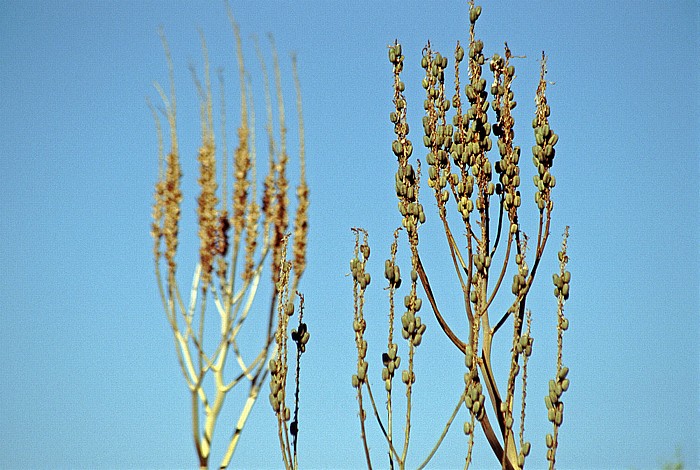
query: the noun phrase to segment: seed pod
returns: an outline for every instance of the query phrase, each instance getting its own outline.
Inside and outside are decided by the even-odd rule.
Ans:
[[[563,379],[561,385],[563,391],[567,391],[569,387],[570,383],[569,379]]]
[[[563,331],[564,331],[568,330],[569,325],[569,321],[568,318],[563,318],[561,322],[561,327]]]
[[[570,284],[567,283],[562,286],[561,292],[564,298],[564,299],[568,299],[569,295],[569,288]]]
[[[413,345],[415,346],[419,346],[421,343],[422,339],[422,335],[421,333],[417,333],[414,337],[413,341]]]
[[[569,271],[565,271],[562,277],[563,282],[565,283],[569,283],[571,279],[571,274]]]
[[[472,410],[475,414],[479,414],[479,412],[481,409],[482,405],[480,401],[474,401],[472,405]]]
[[[550,448],[553,446],[553,438],[552,434],[548,433],[545,440],[546,441],[546,445],[549,449]]]
[[[557,426],[561,426],[561,425],[563,421],[563,414],[561,411],[557,410],[555,413],[555,419],[554,421]]]
[[[392,380],[386,379],[385,380],[385,389],[387,392],[391,391],[392,386],[391,381]]]
[[[558,379],[561,380],[565,379],[567,377],[569,370],[569,368],[568,367],[564,367],[559,371],[558,375]]]
[[[403,370],[402,373],[402,382],[406,384],[408,384],[410,379],[408,370]]]
[[[465,420],[463,428],[465,435],[469,435],[472,432],[471,423],[466,421]]]
[[[556,417],[556,412],[554,408],[550,408],[548,411],[548,419],[550,422],[554,422]]]
[[[459,45],[456,50],[455,54],[455,58],[457,62],[461,61],[463,59],[464,55],[464,50],[461,45]]]
[[[528,456],[530,452],[531,445],[529,441],[528,441],[523,442],[523,443],[521,451],[524,456]]]

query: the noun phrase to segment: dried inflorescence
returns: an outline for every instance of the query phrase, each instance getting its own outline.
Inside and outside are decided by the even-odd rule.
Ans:
[[[385,276],[389,283],[389,337],[387,351],[382,354],[382,376],[387,394],[387,421],[380,419],[371,391],[364,333],[367,326],[363,313],[366,289],[369,284],[367,233],[354,228],[356,235],[355,256],[351,262],[355,308],[354,326],[359,365],[352,384],[358,391],[362,437],[368,466],[372,466],[365,434],[365,414],[362,404],[363,390],[367,390],[375,415],[386,440],[390,464],[404,468],[411,426],[411,392],[415,379],[413,356],[427,326],[417,314],[423,302],[417,295],[418,278],[440,328],[465,358],[464,388],[456,406],[433,450],[419,468],[425,467],[434,454],[463,404],[469,415],[463,426],[469,440],[465,465],[470,464],[477,422],[503,469],[521,469],[532,448],[524,433],[528,361],[535,343],[531,334],[532,315],[526,304],[549,237],[553,206],[552,191],[556,182],[551,170],[558,136],[551,130],[546,95],[546,57],[542,57],[542,69],[536,94],[535,143],[533,149],[536,192],[535,207],[539,215],[537,238],[531,241],[522,228],[519,213],[526,205],[521,195],[521,147],[516,144],[514,110],[517,106],[513,85],[516,75],[513,53],[506,43],[503,52],[486,58],[483,41],[477,38],[475,26],[483,10],[469,1],[469,41],[464,46],[458,42],[454,51],[454,95],[448,96],[446,77],[450,70],[450,60],[427,44],[419,61],[425,73],[421,83],[425,91],[422,141],[426,151],[427,177],[449,249],[449,255],[463,295],[468,337],[462,340],[441,314],[419,254],[418,228],[426,222],[426,213],[420,199],[420,161],[412,165],[413,146],[409,138],[405,84],[401,78],[405,60],[401,44],[394,42],[387,51],[393,68],[393,110],[390,115],[396,137],[390,147],[397,160],[395,183],[402,228],[407,234],[411,263],[411,283],[404,299],[405,312],[400,318],[402,337],[408,341],[407,368],[401,372],[406,389],[407,407],[403,452],[397,451],[392,426],[392,380],[400,362],[397,345],[393,342],[395,298],[402,281],[396,257],[398,230],[385,266]],[[548,457],[553,463],[562,409],[559,390],[568,387],[567,370],[561,366],[561,332],[569,326],[563,315],[563,302],[568,295],[570,273],[564,271],[554,279],[559,300],[559,355],[557,375],[548,404],[555,428]],[[496,334],[508,320],[512,321],[512,347],[505,364],[509,371],[504,385],[495,381],[492,346]],[[461,219],[464,240],[454,235],[451,199]],[[505,308],[500,312],[493,300],[506,297]],[[488,86],[484,66],[488,64],[494,80]],[[462,84],[464,67],[469,81]],[[498,158],[489,156],[497,148]],[[489,405],[494,413],[485,412]],[[508,276],[513,276],[509,289]]]
[[[257,177],[255,163],[254,112],[245,69],[239,28],[230,15],[236,41],[241,85],[241,123],[237,132],[238,144],[233,153],[232,172],[233,187],[229,203],[227,150],[222,74],[220,78],[222,97],[222,149],[217,148],[213,118],[213,103],[206,45],[202,39],[205,68],[203,85],[192,70],[200,98],[202,141],[198,153],[200,190],[197,200],[199,255],[188,303],[184,302],[176,277],[180,219],[183,196],[180,186],[182,175],[177,139],[173,65],[164,35],[163,40],[169,67],[171,84],[169,96],[159,87],[170,129],[171,151],[163,158],[162,131],[155,112],[159,145],[159,177],[155,187],[152,230],[156,273],[165,311],[173,333],[180,367],[192,395],[193,432],[200,468],[208,467],[214,430],[228,392],[244,380],[251,386],[219,468],[225,468],[229,465],[244,426],[268,373],[272,372],[272,387],[281,387],[281,399],[272,402],[277,415],[289,420],[289,409],[285,407],[287,322],[278,321],[276,334],[273,320],[277,307],[292,311],[298,283],[304,269],[307,239],[308,187],[305,180],[303,147],[298,154],[302,170],[297,190],[299,197],[293,236],[294,262],[286,260],[289,225],[288,209],[290,185],[285,175],[291,157],[287,154],[281,79],[276,53],[273,49],[280,122],[280,146],[275,143],[272,126],[272,107],[268,105],[270,161],[260,202],[256,200]],[[244,358],[238,343],[238,335],[248,317],[258,315],[268,330],[261,340],[259,352],[254,358]],[[286,468],[296,468],[296,438],[298,426],[299,357],[309,339],[308,327],[302,323],[291,334],[300,351],[297,356],[294,425],[294,451],[282,448]],[[221,320],[214,349],[206,348],[205,319],[207,300],[212,300]],[[261,308],[254,301],[266,262],[271,263],[273,281],[271,302]],[[232,380],[224,378],[227,361],[233,355],[241,370]],[[274,343],[282,355],[266,366]],[[213,375],[213,397],[208,396],[205,380]],[[295,82],[300,113],[300,91],[295,66]],[[160,275],[163,261],[167,267],[167,276]],[[300,139],[303,143],[303,122],[300,115]],[[293,263],[295,272],[292,285],[289,276]],[[270,91],[264,70],[268,103]],[[216,175],[220,163],[222,174]]]

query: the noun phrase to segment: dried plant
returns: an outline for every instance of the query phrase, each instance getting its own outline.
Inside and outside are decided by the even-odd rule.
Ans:
[[[254,110],[243,57],[239,28],[228,10],[235,37],[240,79],[241,119],[237,134],[238,143],[233,153],[232,175],[228,171],[223,73],[219,75],[221,86],[221,158],[217,158],[209,64],[206,45],[202,39],[205,69],[203,84],[192,69],[200,99],[202,142],[198,152],[200,193],[197,199],[199,251],[188,303],[184,300],[177,279],[177,254],[183,193],[181,187],[182,174],[177,134],[173,63],[165,37],[161,34],[170,73],[169,94],[156,84],[164,104],[170,133],[170,152],[164,157],[162,131],[157,113],[153,110],[159,139],[159,176],[156,184],[152,229],[156,276],[163,304],[172,332],[180,368],[191,394],[192,432],[200,468],[208,468],[215,428],[227,395],[234,387],[248,385],[247,397],[240,410],[238,421],[230,426],[231,436],[219,468],[228,468],[244,427],[268,373],[268,359],[276,345],[275,359],[270,362],[273,379],[285,381],[280,372],[280,359],[286,360],[287,315],[275,326],[274,319],[277,311],[293,312],[294,295],[305,267],[307,230],[308,188],[305,180],[300,88],[293,60],[299,119],[301,176],[296,190],[298,197],[292,238],[286,234],[290,231],[287,168],[288,160],[281,79],[275,46],[272,42],[279,117],[279,142],[275,141],[268,74],[263,67],[267,100],[269,165],[263,184],[261,202],[257,198]],[[247,320],[261,321],[266,329],[256,356],[245,358],[239,343],[239,336]],[[205,334],[205,318],[212,300],[219,316],[220,329],[212,346],[208,343],[212,335]],[[267,305],[254,302],[267,264],[270,268],[271,296]],[[308,328],[302,322],[291,338],[302,348],[308,340]],[[276,409],[278,416],[286,423],[289,419],[289,410],[282,406]],[[286,261],[286,245],[290,239],[293,247],[293,261]],[[227,365],[232,355],[240,370],[232,375]],[[296,436],[298,405],[295,409],[292,433]],[[222,185],[217,180],[217,160],[221,163]],[[298,398],[299,365],[297,361],[295,394]],[[232,191],[229,197],[228,178],[232,177]],[[293,463],[296,468],[296,437]],[[287,454],[283,453],[285,464],[289,469]]]
[[[470,29],[467,49],[458,43],[454,53],[454,94],[450,96],[445,79],[449,60],[427,44],[420,62],[426,74],[421,84],[425,90],[422,142],[426,148],[427,182],[433,195],[455,274],[462,292],[464,314],[469,326],[467,339],[460,338],[442,314],[419,254],[419,228],[427,219],[420,199],[421,161],[415,167],[409,162],[414,150],[409,134],[405,85],[401,79],[404,57],[401,45],[396,41],[387,52],[393,67],[393,101],[395,109],[390,116],[396,137],[391,146],[399,166],[394,180],[403,226],[395,232],[390,258],[384,263],[389,295],[389,330],[387,350],[382,354],[382,377],[387,395],[386,418],[381,417],[369,382],[364,310],[365,292],[371,280],[367,264],[370,252],[366,231],[355,228],[355,250],[350,265],[353,278],[355,339],[358,353],[357,371],[352,377],[360,410],[361,436],[369,469],[372,465],[365,429],[364,399],[368,398],[386,441],[390,466],[405,469],[411,428],[412,390],[415,385],[414,356],[426,333],[426,325],[418,314],[423,304],[417,290],[418,278],[441,330],[464,357],[464,386],[453,411],[432,450],[418,468],[424,468],[436,452],[462,406],[468,414],[463,427],[468,440],[464,468],[470,465],[477,421],[502,469],[522,469],[531,447],[524,435],[528,360],[532,352],[531,324],[533,315],[525,305],[550,234],[553,207],[552,194],[556,181],[551,171],[558,136],[549,127],[550,108],[546,99],[546,57],[542,56],[540,78],[535,100],[533,161],[535,168],[535,206],[540,216],[532,255],[528,256],[528,238],[522,228],[519,213],[523,203],[519,189],[521,182],[520,147],[515,145],[513,109],[517,106],[511,84],[515,78],[514,57],[506,43],[503,55],[494,54],[489,61],[483,54],[483,42],[475,38],[475,26],[482,9],[469,2]],[[553,277],[557,302],[557,355],[555,379],[550,381],[546,404],[554,432],[546,436],[548,462],[553,469],[564,408],[561,394],[569,388],[568,369],[562,365],[562,337],[569,324],[563,309],[569,294],[570,273],[566,270],[568,226],[559,256],[560,272]],[[401,317],[402,337],[406,341],[407,359],[401,375],[406,397],[403,446],[399,446],[392,426],[396,410],[392,408],[393,377],[401,362],[393,335],[395,308],[394,297],[402,281],[396,257],[400,230],[406,233],[410,252],[411,268],[409,291],[404,300],[405,311]],[[493,338],[509,320],[512,324],[512,349],[507,357],[492,357]],[[504,359],[509,371],[506,383],[497,384],[494,372],[494,359]],[[482,70],[487,60],[494,78],[489,90]],[[453,232],[454,220],[460,220],[465,238],[460,242]],[[499,292],[499,299],[506,297],[506,307],[501,312],[493,302]],[[463,86],[460,68],[466,58],[468,83]],[[455,201],[456,217],[447,215],[450,198]],[[509,272],[514,278],[509,292],[504,281]],[[498,150],[498,160],[488,158],[492,148]],[[494,427],[486,409],[489,405],[496,422]],[[451,107],[454,113],[451,121],[447,116]],[[489,123],[491,107],[495,120]]]

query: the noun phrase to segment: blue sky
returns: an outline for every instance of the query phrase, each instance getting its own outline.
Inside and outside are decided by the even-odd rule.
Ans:
[[[199,126],[196,96],[187,67],[190,62],[201,68],[198,27],[206,34],[212,65],[224,67],[228,78],[229,136],[233,136],[238,84],[232,36],[223,2],[22,2],[0,4],[0,247],[1,349],[0,468],[191,468],[197,463],[190,435],[189,395],[179,370],[153,275],[149,228],[153,186],[157,173],[157,140],[145,97],[157,100],[153,81],[167,82],[167,68],[157,29],[164,26],[175,62],[187,216],[192,216]],[[533,444],[531,467],[544,466],[544,434],[549,428],[542,398],[554,366],[553,301],[550,276],[563,227],[570,224],[572,295],[566,307],[571,326],[565,337],[564,361],[572,370],[558,460],[560,468],[657,468],[680,448],[687,466],[699,465],[698,245],[699,11],[697,2],[527,2],[484,2],[478,28],[487,56],[499,51],[506,40],[518,59],[516,140],[529,149],[539,54],[547,51],[551,125],[560,136],[554,170],[557,180],[552,236],[533,299],[536,372],[532,372],[527,432]],[[421,113],[420,52],[428,38],[436,50],[452,51],[456,40],[467,41],[467,2],[448,1],[436,7],[423,2],[306,1],[302,2],[231,2],[246,41],[245,54],[252,69],[257,64],[250,36],[275,33],[287,85],[291,84],[288,52],[297,51],[304,98],[309,183],[311,190],[309,266],[302,284],[312,338],[302,366],[300,461],[302,468],[354,468],[363,466],[356,404],[350,378],[354,368],[351,281],[346,275],[353,245],[352,226],[369,230],[376,280],[380,278],[393,230],[400,222],[394,197],[391,112],[391,71],[385,47],[398,37],[407,57],[405,76],[413,138],[418,139]],[[435,424],[446,421],[461,387],[461,361],[427,313],[428,331],[418,354],[414,434],[408,467],[421,461],[438,435]],[[281,466],[273,416],[264,395],[253,411],[236,456],[235,468],[277,468]],[[429,221],[421,230],[439,296],[452,296],[457,282],[446,273],[447,251],[433,207],[427,205]],[[375,284],[367,305],[371,313],[370,358],[380,354],[387,306],[384,292]],[[434,468],[462,468],[465,440],[458,424],[434,459]],[[196,245],[192,222],[183,226],[183,273],[193,267]],[[492,468],[494,459],[480,434],[473,467]],[[370,419],[370,437],[376,464],[384,463],[380,434]],[[287,107],[293,117],[293,88],[285,86]],[[255,80],[257,104],[263,104],[261,82]]]

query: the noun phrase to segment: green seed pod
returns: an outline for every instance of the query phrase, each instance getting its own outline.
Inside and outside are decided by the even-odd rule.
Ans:
[[[399,119],[398,115],[395,111],[390,113],[390,121],[393,123],[397,123]]]
[[[520,337],[519,343],[524,349],[529,343],[529,337],[526,333]]]
[[[523,443],[521,451],[524,456],[528,456],[530,452],[531,446],[530,442],[528,441],[523,442]]]
[[[400,273],[400,269],[398,265],[394,265],[393,268],[393,278],[394,284],[396,284],[400,283],[401,279]]]
[[[413,345],[417,347],[418,346],[421,344],[422,338],[422,334],[418,333],[414,336],[413,341]]]
[[[568,379],[563,379],[561,385],[563,391],[567,391],[569,387],[570,383],[570,380]]]
[[[514,223],[512,223],[510,227],[510,232],[511,234],[515,234],[518,230],[518,225]]]
[[[552,408],[553,408],[553,403],[552,405],[551,399],[549,395],[548,395],[544,398],[546,406],[548,410]]]
[[[367,368],[368,363],[364,361],[363,361],[359,364],[358,369],[358,371],[357,376],[359,381],[364,382],[365,378],[366,378]]]
[[[568,299],[569,295],[569,288],[570,284],[566,283],[562,286],[561,292],[564,298],[564,299]]]
[[[513,423],[513,419],[511,416],[507,416],[505,424],[507,429],[512,429]]]
[[[461,61],[463,59],[464,55],[464,50],[461,45],[459,45],[456,50],[455,54],[455,58],[457,62]]]
[[[371,277],[369,273],[365,272],[364,275],[364,279],[365,285],[369,286],[371,279]]]
[[[396,61],[396,56],[395,52],[393,48],[390,48],[388,52],[389,59],[391,63],[395,63]]]
[[[402,373],[402,382],[408,385],[410,378],[408,370],[403,370]]]
[[[550,448],[553,446],[553,438],[552,434],[548,433],[545,438],[546,444],[547,447]],[[550,458],[549,460],[551,460]]]
[[[558,374],[558,379],[561,380],[565,379],[567,377],[569,370],[569,368],[567,367],[562,367]]]
[[[538,127],[535,132],[536,144],[539,146],[543,146],[544,142],[544,137],[541,131]]]
[[[554,422],[556,417],[556,412],[554,408],[550,408],[548,411],[548,419],[550,422]]]
[[[464,423],[463,430],[465,434],[465,435],[469,435],[472,432],[471,423],[465,421]]]
[[[525,457],[521,452],[518,456],[518,465],[521,467],[523,467],[525,462]]]
[[[481,409],[482,405],[480,401],[474,401],[472,405],[472,410],[475,414],[479,414],[479,412]]]
[[[561,425],[563,421],[563,414],[561,411],[557,410],[555,413],[555,419],[554,421],[557,426],[561,426]]]
[[[563,318],[561,322],[561,327],[563,331],[564,331],[568,330],[569,325],[569,321],[568,318]]]
[[[571,279],[571,274],[569,271],[565,271],[562,277],[564,283],[569,283]]]

